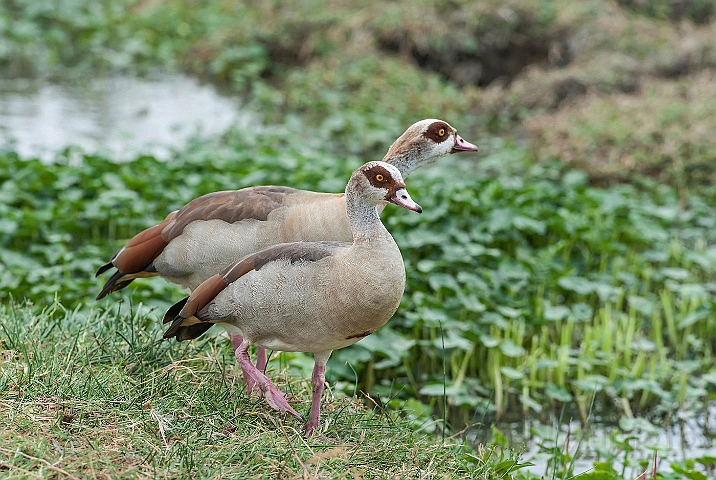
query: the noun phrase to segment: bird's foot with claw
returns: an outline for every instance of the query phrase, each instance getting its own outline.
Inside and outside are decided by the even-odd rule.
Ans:
[[[291,407],[285,398],[284,393],[279,390],[271,381],[266,378],[266,383],[260,384],[259,382],[260,390],[267,402],[272,408],[281,412],[286,412],[301,420],[304,420],[302,416]]]
[[[303,430],[306,437],[310,437],[314,435],[316,429],[320,427],[320,424],[313,423],[310,418],[309,421],[304,425]]]

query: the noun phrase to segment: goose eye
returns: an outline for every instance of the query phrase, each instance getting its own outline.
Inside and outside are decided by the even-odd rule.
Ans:
[[[384,176],[381,174],[377,174],[375,177],[376,181],[380,182],[384,181]]]
[[[438,131],[438,136],[442,137],[443,136],[445,135],[445,130],[444,128],[440,128]]]

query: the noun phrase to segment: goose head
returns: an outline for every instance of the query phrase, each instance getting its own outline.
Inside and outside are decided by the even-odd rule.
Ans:
[[[457,130],[444,121],[437,119],[425,119],[411,125],[391,146],[382,161],[396,166],[404,178],[417,168],[434,162],[440,158],[453,153],[464,152],[475,152],[479,149],[458,135]]]
[[[373,161],[365,164],[353,173],[346,189],[346,198],[358,197],[363,202],[373,206],[383,205],[387,202],[393,203],[409,210],[421,213],[422,209],[410,196],[407,190],[400,171],[393,165],[380,161]]]

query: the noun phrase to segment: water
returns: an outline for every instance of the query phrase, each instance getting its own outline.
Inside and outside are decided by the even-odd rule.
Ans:
[[[637,419],[632,430],[616,436],[612,435],[619,427],[592,422],[584,432],[578,421],[564,422],[555,419],[553,427],[534,423],[511,423],[498,426],[514,449],[521,450],[524,445],[525,451],[522,460],[534,464],[526,469],[539,476],[549,472],[547,462],[553,455],[542,447],[556,447],[562,452],[568,451],[574,459],[574,474],[578,475],[593,470],[593,463],[599,459],[605,460],[616,454],[612,466],[620,472],[625,462],[625,455],[618,442],[629,436],[634,436],[629,442],[634,451],[629,454],[626,468],[627,478],[636,478],[644,469],[632,463],[637,460],[649,460],[651,469],[655,449],[657,453],[657,473],[671,472],[670,462],[716,454],[716,441],[713,436],[716,431],[716,404],[710,404],[708,414],[692,412],[677,416],[677,423],[665,426],[652,424],[642,419]],[[488,431],[467,432],[468,440],[477,443],[488,440]],[[698,467],[704,474],[706,469]]]
[[[78,146],[88,153],[99,153],[118,160],[127,160],[139,153],[150,154],[163,159],[168,158],[172,148],[181,148],[187,140],[196,135],[209,136],[221,134],[234,124],[247,124],[251,119],[241,110],[239,101],[219,94],[213,86],[200,84],[196,79],[180,75],[158,79],[145,79],[123,76],[88,80],[84,85],[66,85],[24,80],[0,81],[0,147],[13,149],[23,157],[38,157],[50,162],[56,152],[69,146]]]

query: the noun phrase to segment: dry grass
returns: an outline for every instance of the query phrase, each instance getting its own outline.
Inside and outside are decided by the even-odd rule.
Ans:
[[[706,70],[687,78],[674,81],[654,80],[643,86],[639,93],[606,95],[590,94],[555,112],[529,119],[526,124],[534,138],[538,157],[558,157],[570,164],[586,170],[597,180],[630,180],[637,174],[648,175],[662,181],[672,180],[682,185],[714,182],[713,160],[716,155],[716,118],[713,114],[716,108],[716,70]]]
[[[599,3],[605,8],[598,8],[591,2],[581,2],[581,7],[560,3],[555,22],[569,32],[568,42],[571,61],[563,66],[541,64],[528,67],[506,88],[495,85],[475,94],[474,111],[486,116],[493,128],[513,130],[518,136],[526,133],[534,146],[537,159],[556,157],[584,169],[599,183],[631,180],[636,175],[647,175],[661,181],[675,184],[682,188],[691,183],[713,182],[715,169],[712,161],[716,147],[713,111],[716,104],[716,77],[713,72],[716,62],[716,22],[698,25],[688,21],[655,20],[635,13],[614,3]]]

